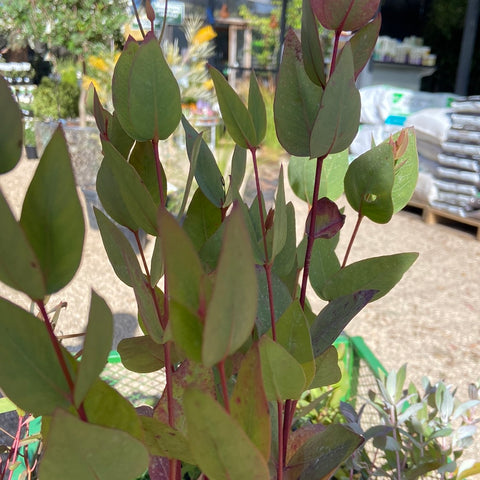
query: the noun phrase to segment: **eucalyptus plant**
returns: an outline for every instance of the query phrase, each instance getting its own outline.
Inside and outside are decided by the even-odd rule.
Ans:
[[[182,469],[196,466],[202,479],[327,479],[364,442],[362,437],[343,425],[291,428],[297,402],[306,390],[339,382],[338,354],[332,344],[352,318],[369,303],[385,295],[415,261],[417,253],[397,253],[348,263],[348,254],[364,218],[384,224],[409,201],[418,176],[414,134],[406,129],[348,164],[347,150],[359,126],[360,97],[354,81],[368,60],[379,32],[378,0],[313,0],[304,2],[301,41],[292,30],[286,38],[274,104],[275,126],[280,143],[292,156],[288,177],[310,213],[298,244],[293,203],[286,202],[284,172],[280,172],[274,205],[267,211],[260,185],[257,154],[266,132],[266,110],[255,74],[251,74],[247,101],[239,97],[219,71],[209,67],[226,129],[235,143],[230,175],[225,179],[203,137],[182,116],[180,91],[153,30],[138,42],[129,37],[115,68],[112,83],[113,113],[106,111],[96,97],[94,109],[104,155],[95,186],[105,212],[94,210],[104,246],[117,277],[134,290],[143,336],[124,339],[118,346],[125,367],[137,372],[166,370],[166,388],[156,407],[139,411],[100,378],[112,343],[113,315],[100,293],[92,291],[89,318],[80,361],[59,343],[45,307],[46,297],[63,289],[74,276],[82,257],[84,222],[63,134],[60,125],[46,148],[26,194],[20,218],[16,219],[0,194],[0,281],[26,294],[37,305],[38,317],[5,299],[0,299],[0,386],[19,408],[42,418],[43,453],[39,467],[40,479],[133,479],[148,468],[151,479],[180,479]],[[158,145],[170,137],[181,121],[184,129],[190,170],[185,182],[185,197],[179,211],[168,211],[165,169]],[[14,168],[21,155],[22,133],[20,113],[5,82],[1,80],[0,172]],[[346,256],[341,260],[335,250],[345,217],[335,203],[343,191],[358,217]],[[252,204],[247,204],[240,193],[248,159],[252,162],[257,192]],[[319,24],[334,32],[333,56],[326,72],[318,31]],[[152,258],[146,258],[139,236],[141,229],[156,240]],[[319,311],[312,310],[306,296],[308,282],[326,305]],[[138,257],[117,224],[129,229],[138,241]],[[344,46],[339,42],[343,30],[356,32]],[[148,12],[153,27],[153,11]]]

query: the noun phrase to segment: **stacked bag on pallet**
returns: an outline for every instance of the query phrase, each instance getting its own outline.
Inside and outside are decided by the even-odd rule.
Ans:
[[[446,132],[446,137],[441,143],[441,150],[437,156],[437,165],[434,175],[434,184],[437,190],[436,199],[431,202],[432,206],[449,212],[462,217],[473,217],[480,218],[480,96],[460,98],[451,103],[450,127]]]

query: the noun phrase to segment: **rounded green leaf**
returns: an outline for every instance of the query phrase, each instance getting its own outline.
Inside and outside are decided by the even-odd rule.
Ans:
[[[323,156],[332,153],[338,153],[348,148],[357,134],[359,125],[361,104],[360,95],[355,83],[353,58],[351,46],[347,43],[342,50],[335,69],[327,83],[321,100],[321,104],[311,132],[310,141],[310,158]]]
[[[362,290],[376,290],[377,292],[372,300],[377,300],[386,294],[399,282],[403,275],[417,259],[419,253],[410,252],[370,258],[353,263],[338,271],[324,286],[321,292],[321,297],[326,300],[330,300]]]
[[[142,336],[122,339],[118,345],[117,349],[122,359],[122,363],[128,370],[141,373],[148,373],[160,370],[165,366],[164,361],[164,346],[153,341],[150,336]]]
[[[282,60],[279,73],[274,103],[274,118],[277,136],[280,143],[286,151],[295,156],[310,156],[310,136],[321,101],[323,89],[311,81],[304,69],[301,44],[295,33],[291,29],[286,35]]]
[[[190,451],[187,438],[180,432],[166,424],[159,421],[154,418],[144,416],[140,416],[144,434],[144,443],[148,449],[150,455],[166,457],[172,459],[177,459],[190,464],[195,464],[195,460]]]
[[[129,105],[129,96],[130,88],[129,84],[130,74],[135,54],[138,50],[139,46],[133,39],[129,39],[125,45],[124,49],[119,58],[115,66],[112,82],[112,101],[115,109],[115,113],[123,130],[129,134],[133,138],[134,127],[130,118]]]
[[[119,60],[115,69],[112,90],[113,103],[123,129],[133,138],[138,141],[159,140],[168,138],[178,125],[181,117],[181,103],[179,87],[174,76],[165,60],[163,53],[153,32],[149,32],[143,43],[139,46],[132,43],[128,44]]]
[[[219,71],[212,67],[209,67],[210,74],[214,83],[217,96],[223,120],[228,132],[236,144],[244,148],[257,147],[260,142],[258,141],[254,123],[250,113],[238,95]]]
[[[377,223],[385,223],[389,222],[393,214],[392,190],[394,185],[394,165],[392,149],[388,143],[383,143],[366,152],[354,160],[350,165],[345,176],[344,182],[346,197],[352,208],[364,216]]]
[[[4,78],[0,75],[0,110],[2,113],[0,124],[0,174],[8,172],[15,167],[21,158],[22,150],[23,131],[22,114],[18,105],[14,99],[9,85]]]
[[[394,169],[394,182],[392,192],[393,211],[396,213],[405,207],[408,203],[415,190],[417,184],[419,163],[418,162],[418,154],[416,144],[416,138],[413,128],[408,128],[407,131],[408,144],[404,154],[399,158],[395,160]],[[398,133],[392,136],[393,141],[397,140],[401,133]]]
[[[46,287],[39,263],[33,250],[26,237],[25,233],[15,218],[8,205],[1,191],[0,192],[0,223],[2,227],[0,231],[0,281],[19,291],[23,292],[33,299],[38,300],[42,299],[46,294]]]
[[[39,162],[37,169],[26,193],[21,215],[20,223],[38,259],[45,281],[47,294],[55,293],[70,282],[79,266],[82,254],[85,229],[82,210],[78,196],[67,146],[61,127],[57,127]]]
[[[208,199],[200,189],[197,189],[191,201],[183,225],[184,229],[192,241],[197,251],[199,251],[208,239],[215,233],[222,223],[221,210],[212,203]]]
[[[109,215],[120,224],[134,231],[141,229],[152,235],[157,235],[157,221],[156,216],[157,208],[150,194],[137,171],[125,159],[109,142],[103,141],[103,147],[104,157],[97,176],[97,192],[103,206]]]
[[[266,395],[269,401],[281,401],[289,399],[299,399],[306,386],[306,377],[303,369],[299,362],[283,347],[278,343],[274,342],[270,337],[263,336],[259,342],[263,378]]]
[[[306,385],[310,384],[315,374],[315,365],[309,329],[305,315],[298,301],[294,301],[287,310],[278,320],[276,326],[277,340],[300,364],[304,371],[306,379]]]
[[[293,455],[287,462],[285,479],[288,480],[298,480],[329,479],[337,468],[364,442],[363,438],[345,426],[337,424],[327,425],[326,429],[321,431],[308,439]]]
[[[233,418],[209,395],[197,390],[190,389],[185,392],[184,405],[188,428],[188,438],[191,450],[201,470],[210,478],[217,480],[268,480],[270,477],[267,463],[260,452]]]
[[[146,450],[142,443],[124,432],[96,425],[86,423],[62,410],[56,412],[51,423],[46,443],[46,449],[40,465],[39,476],[46,479],[55,480],[105,480],[109,479],[124,480],[130,480],[139,476],[144,472],[148,465],[149,458]]]
[[[23,409],[35,415],[52,415],[56,408],[68,408],[72,404],[69,400],[70,392],[44,323],[33,315],[25,311],[16,305],[0,298],[0,384],[5,394],[17,405]]]

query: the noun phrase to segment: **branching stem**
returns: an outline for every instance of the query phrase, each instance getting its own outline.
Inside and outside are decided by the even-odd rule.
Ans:
[[[157,179],[160,197],[160,205],[165,207],[166,203],[166,197],[163,186],[162,169],[159,155],[158,140],[153,139],[152,142],[154,154]]]
[[[145,38],[145,32],[144,32],[142,24],[140,20],[137,8],[135,2],[135,0],[132,0],[132,4],[135,15],[142,37],[143,38]]]
[[[219,362],[218,367],[219,372],[220,376],[221,386],[225,410],[229,413],[230,413],[230,409],[228,392],[226,376],[225,371],[225,361],[223,360]]]
[[[41,314],[57,358],[65,378],[67,382],[70,393],[69,400],[74,405],[74,392],[75,386],[64,356],[61,350],[60,344],[55,334],[46,310],[43,300],[38,300],[36,302]],[[87,420],[86,412],[85,412],[83,402],[77,409],[80,419],[86,422]]]
[[[310,215],[311,220],[309,225],[309,229],[307,233],[307,244],[304,264],[302,282],[300,296],[300,305],[304,310],[306,298],[306,291],[310,267],[310,263],[314,240],[315,224],[317,209],[317,203],[319,192],[321,176],[323,166],[323,162],[327,155],[325,155],[318,158],[317,159],[316,171],[314,183],[312,205]]]
[[[259,212],[261,226],[265,260],[264,264],[264,268],[266,275],[270,312],[270,316],[273,340],[276,341],[276,323],[274,307],[271,268],[266,235],[265,219],[262,204],[262,194],[260,184],[260,180],[258,168],[258,164],[256,154],[256,148],[252,147],[250,150],[252,157],[253,163],[257,197]]]
[[[349,255],[355,239],[358,233],[360,225],[364,217],[361,213],[358,213],[357,221],[355,225],[354,230],[350,239],[345,255],[342,265],[342,269],[346,266]]]

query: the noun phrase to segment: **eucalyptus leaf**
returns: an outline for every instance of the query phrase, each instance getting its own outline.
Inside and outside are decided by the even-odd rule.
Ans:
[[[353,263],[340,270],[332,277],[327,281],[321,293],[322,298],[328,300],[332,300],[345,295],[350,295],[360,290],[375,290],[378,292],[373,296],[372,301],[377,300],[386,294],[399,282],[403,275],[417,259],[419,253],[410,252],[370,258]]]
[[[98,173],[96,186],[98,195],[107,213],[117,222],[133,231],[141,229],[150,234],[156,235],[157,229],[156,212],[157,208],[150,194],[138,173],[110,143],[102,141],[104,157]]]
[[[201,249],[208,239],[215,233],[222,223],[222,215],[221,210],[210,201],[200,189],[197,189],[191,201],[183,223],[183,227],[192,241],[197,251]]]
[[[210,478],[218,480],[268,480],[270,477],[267,463],[260,452],[233,418],[209,395],[197,390],[191,389],[185,392],[184,404],[188,427],[188,438],[191,450],[201,470]]]
[[[258,294],[258,303],[256,323],[256,330],[259,337],[271,329],[271,315],[268,290],[268,286],[265,271],[263,267],[257,267],[256,274],[257,274]],[[274,318],[277,319],[281,317],[292,302],[292,297],[287,287],[276,275],[272,273],[271,278],[273,294]]]
[[[117,349],[122,359],[122,363],[128,370],[140,373],[145,373],[154,372],[160,370],[165,366],[164,361],[164,346],[157,343],[148,336],[141,336],[137,337],[125,338],[119,342]]]
[[[310,330],[312,341],[314,356],[316,357],[325,351],[336,339],[341,333],[349,322],[371,301],[377,290],[363,290],[333,299],[322,310],[311,325]]]
[[[350,40],[353,55],[355,78],[357,78],[370,59],[379,35],[381,23],[381,16],[379,13],[372,22],[368,23],[357,31]]]
[[[270,456],[271,436],[269,408],[263,385],[260,357],[257,343],[246,354],[242,361],[230,400],[231,416],[238,421],[242,428],[258,449],[262,454],[267,462]]]
[[[295,300],[285,312],[278,320],[276,324],[276,330],[277,340],[298,362],[302,367],[304,371],[306,379],[306,386],[310,384],[315,375],[315,364],[312,347],[312,342],[310,336],[309,326],[307,320],[298,300]]]
[[[360,94],[355,85],[353,57],[350,45],[347,43],[343,48],[335,70],[330,77],[326,85],[316,119],[311,130],[309,155],[311,158],[324,156],[333,153],[338,153],[348,148],[357,134],[360,117]]]
[[[85,230],[82,210],[78,196],[67,146],[61,127],[57,127],[44,151],[26,194],[23,205],[20,222],[28,240],[38,259],[45,282],[47,294],[55,293],[69,283],[78,269],[81,260]]]
[[[67,408],[71,406],[69,385],[64,375],[45,325],[41,320],[12,303],[0,298],[0,363],[2,367],[0,371],[0,383],[5,394],[17,405],[23,409],[36,415],[52,415],[56,408]]]
[[[296,234],[295,211],[294,205],[290,202],[285,206],[286,220],[286,236],[285,243],[282,249],[276,254],[273,265],[272,272],[279,277],[287,276],[292,270],[296,261]]]
[[[0,124],[0,174],[5,173],[13,169],[17,164],[21,158],[23,141],[23,134],[22,113],[12,94],[12,90],[4,78],[0,74],[0,110],[2,113],[2,120]]]
[[[213,292],[207,310],[202,351],[202,361],[207,366],[212,366],[222,360],[228,355],[234,353],[246,340],[251,333],[254,326],[257,308],[257,285],[254,259],[250,243],[249,235],[243,220],[242,212],[238,207],[234,208],[227,221],[220,258],[218,264]]]
[[[329,30],[336,30],[340,29],[346,31],[356,31],[364,25],[375,16],[381,0],[311,0],[312,9],[322,25]]]
[[[148,454],[142,443],[124,432],[96,425],[86,423],[64,411],[59,410],[55,414],[51,423],[45,452],[39,470],[39,477],[55,480],[68,478],[72,480],[95,480],[115,478],[119,480],[130,480],[142,474],[148,464]]]
[[[103,370],[107,362],[113,339],[113,316],[108,306],[104,300],[92,290],[90,309],[85,339],[83,347],[82,359],[78,368],[74,391],[74,401],[77,408],[81,404],[91,386]]]
[[[295,480],[328,479],[338,467],[343,462],[363,443],[363,439],[344,426],[337,424],[333,424],[327,426],[324,430],[309,438],[294,454],[287,462],[286,471],[286,480]]]
[[[250,113],[254,127],[256,132],[257,144],[259,144],[264,140],[267,127],[267,121],[265,103],[262,96],[254,70],[251,72],[250,78],[248,104],[248,112]]]
[[[394,172],[394,182],[392,190],[392,194],[393,210],[395,214],[406,206],[414,192],[417,184],[419,164],[415,133],[410,127],[407,131],[407,138],[408,144],[404,154],[395,161]],[[392,135],[392,140],[397,141],[402,132]]]
[[[223,177],[218,167],[213,154],[204,139],[201,136],[198,153],[195,160],[195,164],[193,167],[193,155],[195,142],[199,134],[183,115],[182,118],[182,124],[185,132],[188,157],[192,165],[195,178],[200,188],[213,205],[219,208],[223,206],[225,199],[224,182]]]
[[[287,217],[284,182],[283,167],[281,167],[278,181],[277,192],[275,202],[275,208],[273,228],[273,235],[272,250],[270,258],[270,261],[273,261],[277,254],[281,252],[285,245],[287,238]]]
[[[151,142],[135,142],[135,143],[128,157],[129,162],[134,168],[150,194],[156,206],[160,205],[161,201],[161,197],[158,180],[158,175],[155,158],[154,148]],[[162,164],[160,162],[160,175],[162,184],[163,196],[165,197],[167,190],[167,182],[165,172]]]
[[[353,208],[362,215],[377,223],[387,223],[391,218],[394,212],[392,197],[392,192],[395,180],[393,154],[391,146],[387,143],[383,143],[371,149],[355,159],[350,165],[345,176],[345,192],[348,201]]]
[[[318,27],[316,19],[313,13],[310,1],[302,2],[302,23],[301,27],[302,49],[305,71],[312,82],[324,88],[326,83],[326,79],[324,57],[318,32]]]
[[[333,201],[337,200],[343,193],[344,189],[343,180],[349,164],[348,159],[348,150],[335,154],[329,155],[323,160],[318,198],[326,197]],[[292,157],[289,162],[288,169],[288,176],[290,185],[296,196],[311,205],[313,204],[313,195],[314,181],[317,163],[306,157]]]
[[[153,32],[149,32],[141,45],[137,47],[126,47],[115,68],[112,90],[113,103],[123,129],[133,138],[138,141],[156,141],[168,138],[173,132],[180,121],[181,113],[180,93],[178,85],[163,55],[162,50]],[[121,58],[125,55],[125,61]]]
[[[201,299],[204,294],[202,290],[203,276],[203,269],[193,244],[187,234],[181,227],[172,215],[164,209],[159,209],[159,230],[165,266],[165,275],[167,276],[169,289],[169,295],[178,302],[186,307],[192,312],[196,312],[200,305]]]
[[[255,127],[252,116],[238,95],[228,83],[224,76],[217,70],[210,66],[209,71],[215,86],[217,97],[224,122],[228,132],[236,144],[243,148],[250,149],[258,146],[260,142],[257,138]]]
[[[173,459],[178,459],[185,463],[195,464],[195,460],[190,451],[188,440],[184,435],[168,425],[150,417],[140,416],[144,434],[144,443],[148,450],[150,455],[161,456]]]
[[[322,238],[316,240],[313,244],[310,262],[309,278],[311,286],[318,295],[321,291],[326,282],[336,273],[340,270],[341,266],[335,250],[339,240],[339,236],[338,235],[330,239]]]
[[[16,220],[7,203],[1,191],[0,192],[0,222],[2,226],[0,230],[0,281],[15,289],[23,292],[33,299],[38,300],[42,299],[46,294],[46,289],[45,280],[42,274],[39,262],[22,228]]]
[[[123,234],[117,228],[100,210],[94,209],[97,222],[107,254],[118,277],[129,286],[133,287],[138,306],[140,316],[150,336],[158,343],[162,343],[163,339],[163,330],[160,322],[158,310],[158,299],[154,297],[150,288],[141,269],[135,254],[130,244]]]
[[[262,336],[259,342],[260,353],[264,385],[266,396],[269,401],[281,401],[289,399],[298,400],[306,387],[306,379],[304,371],[299,362],[283,347],[278,343],[274,342],[269,336]]]
[[[318,356],[315,359],[316,374],[311,383],[308,387],[312,389],[336,384],[342,380],[342,373],[339,367],[338,360],[338,354],[336,348],[332,345],[331,345]]]
[[[274,103],[274,114],[275,124],[278,140],[288,153],[297,156],[310,156],[310,137],[323,93],[323,89],[311,81],[304,69],[301,51],[302,47],[298,38],[293,30],[289,30],[285,38],[283,55],[278,77]]]

